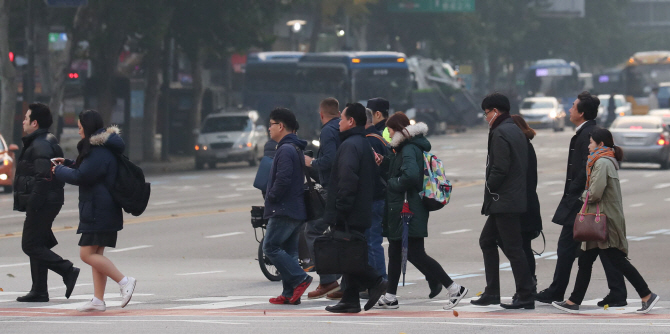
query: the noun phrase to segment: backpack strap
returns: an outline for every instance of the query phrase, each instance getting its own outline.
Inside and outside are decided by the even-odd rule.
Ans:
[[[385,147],[386,145],[387,147],[388,143],[382,136],[372,133],[364,135],[367,137],[373,137],[378,139],[382,142]]]

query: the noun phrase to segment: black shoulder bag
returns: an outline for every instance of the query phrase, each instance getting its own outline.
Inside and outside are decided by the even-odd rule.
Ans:
[[[322,217],[325,211],[325,202],[323,198],[319,192],[315,189],[314,184],[305,165],[303,155],[301,150],[295,145],[291,144],[297,151],[302,164],[303,170],[304,175],[306,179],[306,185],[304,193],[304,199],[306,210],[307,217],[307,221],[315,220]]]

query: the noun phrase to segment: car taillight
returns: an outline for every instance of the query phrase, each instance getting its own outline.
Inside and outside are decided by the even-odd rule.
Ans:
[[[668,145],[669,143],[668,139],[662,134],[661,133],[659,140],[658,138],[657,144],[661,146]]]

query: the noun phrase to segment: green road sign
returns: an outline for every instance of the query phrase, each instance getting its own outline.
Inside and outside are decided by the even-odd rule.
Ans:
[[[391,0],[388,6],[388,10],[394,12],[474,12],[475,8],[475,0]]]

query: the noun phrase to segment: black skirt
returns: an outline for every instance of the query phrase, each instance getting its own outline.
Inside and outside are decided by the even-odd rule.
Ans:
[[[92,233],[82,233],[78,246],[93,246],[110,247],[114,248],[116,246],[117,236],[117,232],[96,232]]]

